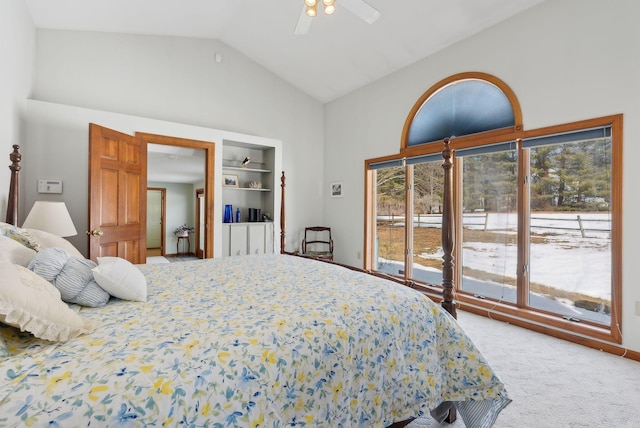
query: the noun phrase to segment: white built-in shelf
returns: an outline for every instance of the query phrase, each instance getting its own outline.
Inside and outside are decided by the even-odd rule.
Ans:
[[[263,169],[247,168],[237,167],[227,166],[223,166],[223,170],[234,171],[257,172],[260,173],[269,173],[272,171],[270,170]]]
[[[259,189],[258,188],[240,187],[224,187],[223,185],[223,189],[227,190],[240,191],[252,191],[265,192],[269,192],[272,190],[263,188]]]
[[[265,173],[269,173],[272,171],[264,168],[265,164],[261,162],[250,162],[250,167],[242,167],[242,161],[229,159],[223,159],[223,169],[229,171],[241,171],[248,172]]]

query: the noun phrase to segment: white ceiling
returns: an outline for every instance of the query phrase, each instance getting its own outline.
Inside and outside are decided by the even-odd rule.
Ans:
[[[219,39],[322,103],[326,103],[430,55],[447,46],[491,26],[543,1],[542,0],[365,0],[381,13],[381,18],[369,25],[339,4],[342,0],[335,0],[336,12],[328,17],[319,10],[307,35],[293,35],[303,6],[302,0],[26,0],[36,27],[43,28],[178,36]]]
[[[204,181],[206,163],[205,162],[205,150],[199,149],[192,149],[174,146],[155,144],[148,143],[147,146],[148,153],[147,178],[148,182],[193,183]]]
[[[369,25],[340,4],[342,0],[335,0],[336,12],[328,17],[319,11],[306,35],[295,35],[294,31],[303,8],[302,0],[26,0],[36,27],[41,28],[209,38],[222,41],[322,103],[327,103],[434,53],[543,1],[542,0],[365,0],[380,12],[381,17]],[[148,180],[181,183],[193,183],[203,179],[204,173],[202,154],[181,152],[173,156],[152,144],[149,148]]]

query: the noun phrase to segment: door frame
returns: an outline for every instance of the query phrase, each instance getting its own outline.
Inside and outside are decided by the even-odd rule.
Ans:
[[[214,254],[213,250],[214,234],[214,218],[213,214],[214,200],[214,175],[215,143],[213,142],[188,139],[140,132],[136,132],[136,137],[139,138],[144,145],[150,144],[157,144],[181,147],[183,148],[200,149],[205,150],[205,186],[204,190],[205,204],[205,226],[204,253],[203,258],[213,258]]]
[[[197,188],[195,191],[196,220],[195,225],[195,253],[196,257],[200,258],[204,258],[204,250],[200,246],[201,229],[200,226],[201,218],[200,199],[205,197],[203,188]]]

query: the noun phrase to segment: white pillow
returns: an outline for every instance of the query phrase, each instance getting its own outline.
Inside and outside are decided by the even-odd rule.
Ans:
[[[147,297],[147,284],[146,279],[142,273],[135,265],[124,259],[117,257],[98,257],[98,266],[92,269],[95,281],[106,291],[113,296],[125,300],[142,301],[146,301]]]
[[[0,322],[16,327],[23,331],[27,331],[39,338],[51,341],[65,341],[91,331],[97,326],[96,322],[85,319],[71,309],[61,300],[60,293],[54,286],[33,272],[22,266],[0,261]]]
[[[61,248],[73,257],[84,258],[81,252],[72,244],[66,239],[42,230],[26,228],[25,230],[38,242],[41,248]]]
[[[21,265],[26,267],[34,257],[36,255],[36,251],[21,244],[13,239],[6,236],[0,235],[0,261],[3,261]]]

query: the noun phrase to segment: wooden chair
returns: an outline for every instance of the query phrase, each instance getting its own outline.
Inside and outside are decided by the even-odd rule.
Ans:
[[[324,260],[333,261],[333,241],[331,235],[331,227],[316,226],[314,227],[306,227],[303,241],[302,242],[302,255],[305,256]],[[321,239],[322,235],[328,236],[325,240]]]

